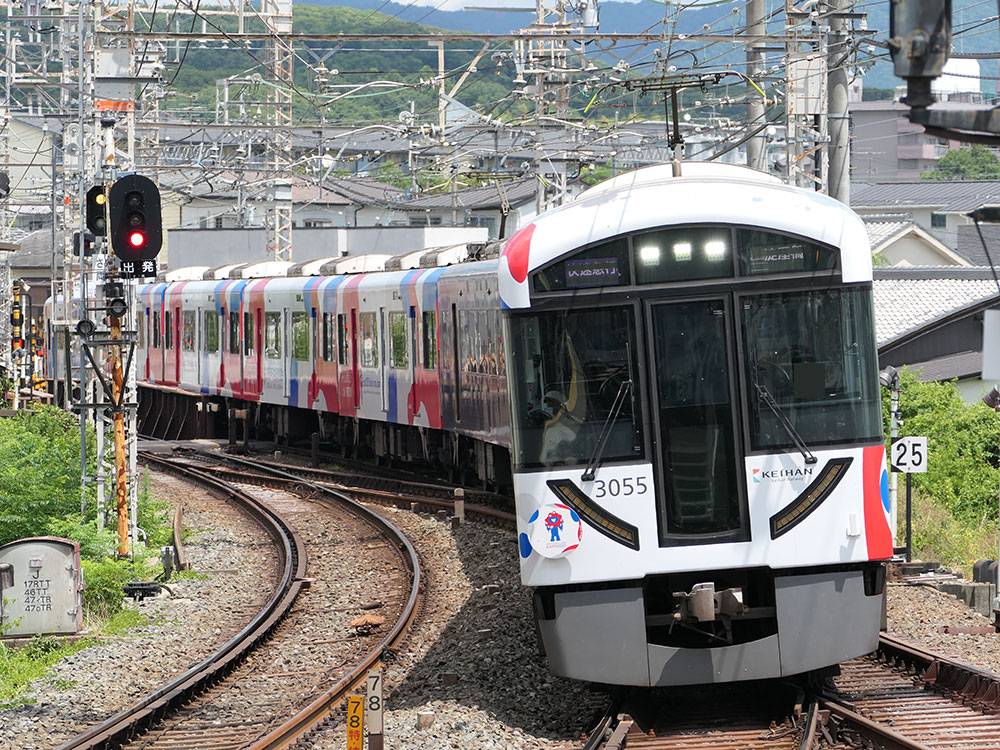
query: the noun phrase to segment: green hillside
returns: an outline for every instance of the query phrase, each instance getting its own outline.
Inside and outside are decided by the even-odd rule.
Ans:
[[[294,105],[297,120],[319,121],[321,105],[327,122],[337,124],[364,124],[387,120],[396,121],[399,112],[409,109],[413,100],[418,117],[437,110],[436,86],[419,83],[437,76],[437,48],[409,42],[341,43],[333,41],[294,45],[297,58],[293,61]],[[224,49],[216,42],[207,48],[192,43],[178,50],[183,61],[178,73],[168,72],[170,108],[196,108],[214,112],[216,81],[229,76],[253,77],[263,75],[266,52],[262,43],[245,46],[233,41]],[[295,32],[322,34],[353,33],[415,34],[441,31],[415,23],[405,23],[379,13],[348,8],[295,4],[293,26]],[[513,71],[494,62],[488,52],[477,65],[478,72],[469,76],[456,98],[486,114],[502,114],[494,106],[511,91]],[[479,50],[479,45],[454,43],[446,47],[445,70],[449,76],[445,90],[449,90]],[[266,83],[231,87],[230,100],[245,99],[249,116],[254,117],[257,104],[266,97]],[[366,84],[376,80],[410,84],[399,88],[370,87],[330,102],[333,98],[347,92],[345,86]],[[320,63],[330,70],[325,97],[320,92],[320,83],[305,63]],[[262,30],[260,23],[250,25],[248,30]],[[221,31],[233,24],[218,21]]]

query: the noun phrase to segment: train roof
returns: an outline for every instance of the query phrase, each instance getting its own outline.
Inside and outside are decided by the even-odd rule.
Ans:
[[[802,237],[840,249],[843,282],[871,281],[871,255],[869,239],[862,220],[844,204],[818,192],[786,185],[772,176],[744,167],[710,162],[685,162],[680,165],[680,175],[675,177],[673,164],[657,165],[619,175],[584,192],[573,201],[544,213],[505,242],[499,265],[500,297],[506,307],[521,308],[530,306],[529,273],[574,250],[624,234],[670,225],[697,224],[725,224],[760,227]]]

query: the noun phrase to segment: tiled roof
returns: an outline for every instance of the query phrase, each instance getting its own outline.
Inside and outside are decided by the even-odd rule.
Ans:
[[[957,236],[958,243],[957,252],[975,265],[988,266],[989,262],[987,255],[987,251],[994,264],[1000,264],[1000,225],[980,223],[980,228],[987,247],[985,251],[975,225],[967,225],[959,226]]]
[[[487,209],[498,209],[501,205],[500,195],[495,183],[452,193],[440,193],[411,200],[397,206],[403,210],[445,209],[453,207],[453,195],[456,207],[482,210]],[[532,177],[502,183],[509,204],[516,206],[534,198],[536,194],[536,180]]]
[[[982,364],[983,356],[981,351],[968,351],[948,355],[923,362],[909,364],[908,368],[917,373],[917,378],[922,382],[929,382],[978,377],[982,370]]]
[[[975,303],[998,296],[997,285],[989,268],[952,266],[904,268],[892,267],[875,267],[873,286],[877,342],[880,347],[906,333]]]
[[[981,181],[901,181],[881,182],[857,189],[851,196],[851,207],[857,209],[875,209],[931,206],[941,211],[964,212],[973,210],[984,204],[1000,202],[1000,181],[995,180]]]
[[[869,236],[871,246],[874,252],[884,243],[902,233],[912,226],[914,222],[907,220],[896,220],[894,221],[865,221],[865,226]]]

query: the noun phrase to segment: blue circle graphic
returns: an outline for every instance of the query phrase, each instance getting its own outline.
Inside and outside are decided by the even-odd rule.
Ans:
[[[522,532],[519,536],[519,550],[522,558],[527,558],[531,553],[531,548],[530,541],[527,535]]]
[[[888,473],[884,468],[881,477],[880,485],[881,499],[883,507],[886,513],[890,513],[891,511],[889,488],[889,480]]]
[[[570,511],[571,517],[574,522],[579,522],[580,520],[578,515],[574,510],[570,509]]]

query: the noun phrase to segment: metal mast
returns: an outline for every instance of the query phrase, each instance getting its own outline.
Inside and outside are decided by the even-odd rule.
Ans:
[[[271,34],[266,46],[267,89],[266,98],[268,105],[269,122],[274,128],[270,141],[269,166],[274,176],[269,182],[267,196],[268,204],[267,219],[268,255],[277,260],[291,261],[292,257],[292,186],[290,175],[290,165],[292,149],[292,101],[293,81],[292,76],[293,54],[289,43],[282,38],[292,31],[292,0],[263,0],[261,19]]]

